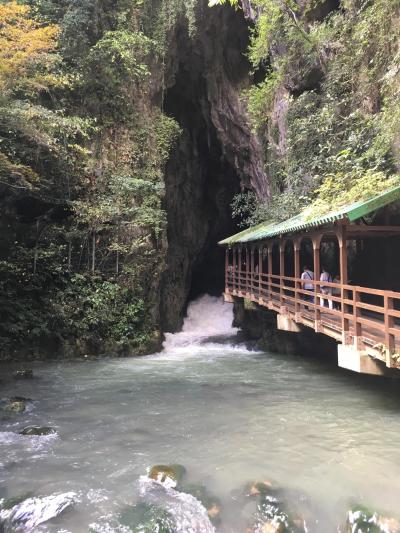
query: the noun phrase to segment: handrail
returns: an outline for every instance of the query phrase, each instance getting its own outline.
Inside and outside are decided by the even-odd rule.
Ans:
[[[343,342],[354,342],[359,349],[371,348],[371,341],[375,343],[376,350],[382,352],[381,358],[390,366],[395,366],[391,357],[397,348],[400,352],[400,293],[390,290],[376,289],[354,285],[317,280],[305,280],[295,277],[246,269],[238,270],[229,265],[226,269],[226,290],[240,296],[247,296],[267,307],[277,310],[277,305],[282,312],[289,313],[296,320],[310,322],[310,315],[314,317],[316,331],[323,331],[337,338],[338,327],[343,333]],[[305,283],[312,286],[311,291],[304,288]],[[321,290],[329,288],[328,294]],[[367,298],[372,297],[372,301]]]

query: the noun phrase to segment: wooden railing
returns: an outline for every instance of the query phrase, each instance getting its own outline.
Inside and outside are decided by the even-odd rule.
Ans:
[[[313,286],[313,290],[304,290],[304,280],[293,277],[239,270],[229,266],[226,271],[226,292],[234,296],[244,297],[279,313],[289,315],[297,322],[313,328],[318,332],[328,335],[345,344],[353,344],[358,350],[362,350],[382,360],[390,367],[397,367],[399,361],[396,352],[400,352],[400,293],[345,284],[322,281],[306,280],[307,284]],[[321,291],[321,287],[330,288],[330,293],[326,294]]]

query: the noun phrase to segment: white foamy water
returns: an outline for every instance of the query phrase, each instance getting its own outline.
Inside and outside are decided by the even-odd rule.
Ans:
[[[234,338],[239,329],[232,326],[233,318],[233,304],[224,302],[223,297],[217,297],[205,295],[189,304],[187,314],[181,331],[177,333],[166,333],[163,345],[163,353],[165,354],[181,352],[197,350],[207,351],[213,349],[221,350],[221,340],[225,339]]]

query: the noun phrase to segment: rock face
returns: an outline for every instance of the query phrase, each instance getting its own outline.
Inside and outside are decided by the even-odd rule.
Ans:
[[[176,118],[182,129],[182,135],[170,158],[166,171],[166,189],[165,206],[168,217],[168,245],[167,268],[162,281],[161,302],[161,314],[163,330],[175,331],[180,327],[188,297],[194,297],[203,292],[219,293],[223,287],[224,251],[215,247],[218,240],[238,230],[231,218],[230,205],[233,197],[242,187],[251,188],[264,197],[268,192],[268,181],[263,169],[261,146],[251,131],[240,92],[250,85],[250,66],[245,57],[250,31],[242,12],[236,12],[227,6],[207,10],[205,1],[200,5],[197,35],[189,39],[185,21],[176,28],[169,47],[170,64],[164,105],[166,112]]]

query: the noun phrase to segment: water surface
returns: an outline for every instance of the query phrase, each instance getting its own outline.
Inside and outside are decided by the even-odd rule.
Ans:
[[[43,496],[72,490],[80,495],[80,503],[57,519],[40,527],[37,531],[89,532],[89,523],[108,524],[123,510],[135,503],[140,487],[139,480],[151,465],[158,463],[181,463],[187,467],[189,481],[202,482],[223,501],[222,524],[216,529],[223,532],[244,532],[249,521],[248,512],[237,505],[234,495],[247,481],[269,479],[284,487],[303,490],[309,496],[319,520],[319,532],[336,531],[337,524],[345,518],[350,499],[397,513],[400,490],[400,396],[397,383],[374,377],[361,376],[327,366],[323,361],[324,355],[310,359],[250,351],[230,338],[237,333],[231,327],[232,311],[230,305],[209,297],[204,297],[191,307],[182,333],[168,336],[164,352],[149,357],[34,364],[35,380],[13,381],[7,378],[12,368],[1,366],[0,397],[19,395],[34,399],[26,413],[0,418],[0,498],[29,493]],[[25,425],[55,426],[59,435],[43,437],[24,437],[17,434]]]

